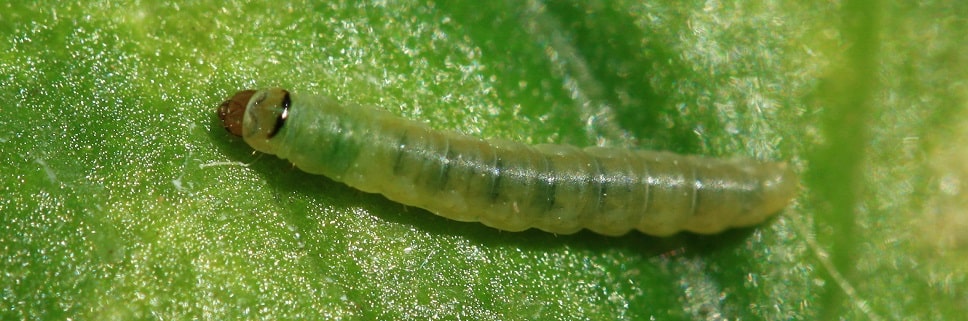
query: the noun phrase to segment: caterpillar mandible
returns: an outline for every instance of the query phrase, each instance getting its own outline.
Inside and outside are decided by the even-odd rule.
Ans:
[[[353,105],[343,105],[328,97],[295,94],[280,88],[240,91],[219,106],[217,112],[224,126],[230,133],[242,137],[253,149],[289,160],[304,172],[323,175],[365,192],[381,194],[393,201],[422,208],[441,216],[460,221],[476,221],[501,230],[518,231],[534,228],[554,233],[569,234],[585,229],[606,235],[619,236],[633,229],[655,236],[667,236],[683,230],[704,234],[758,224],[787,205],[797,193],[797,176],[786,164],[743,159],[719,159],[675,154],[669,152],[544,144],[531,146],[521,143],[502,140],[485,140],[452,132],[434,130],[419,122],[405,119],[385,111]]]

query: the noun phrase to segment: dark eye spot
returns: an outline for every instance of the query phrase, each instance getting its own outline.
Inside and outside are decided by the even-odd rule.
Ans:
[[[274,125],[273,129],[268,133],[267,138],[271,138],[275,136],[282,128],[287,120],[291,103],[290,95],[288,91],[283,91],[284,95],[282,99],[280,104],[282,109],[278,116]]]

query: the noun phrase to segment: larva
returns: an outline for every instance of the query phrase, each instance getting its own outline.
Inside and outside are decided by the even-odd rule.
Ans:
[[[665,152],[596,147],[578,148],[565,145],[530,145],[502,140],[486,140],[450,132],[433,130],[422,123],[401,118],[385,111],[340,103],[326,97],[293,94],[281,88],[241,91],[220,105],[218,114],[228,132],[242,137],[253,149],[289,160],[305,172],[324,175],[365,192],[379,193],[396,202],[422,208],[441,216],[460,221],[477,221],[502,230],[517,231],[535,228],[554,233],[569,234],[585,228],[604,235],[622,235],[633,229],[652,235],[665,236],[684,230],[699,233],[717,233],[727,228],[755,225],[782,209],[796,195],[797,177],[785,164],[742,159],[720,159],[681,155]]]

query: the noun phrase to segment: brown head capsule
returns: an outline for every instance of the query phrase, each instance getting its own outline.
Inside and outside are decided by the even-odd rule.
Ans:
[[[223,102],[218,108],[217,113],[225,129],[235,136],[242,136],[243,131],[243,120],[247,105],[250,99],[256,92],[255,90],[244,90],[239,92],[238,92],[229,99]]]

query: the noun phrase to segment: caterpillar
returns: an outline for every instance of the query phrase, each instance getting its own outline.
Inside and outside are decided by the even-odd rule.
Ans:
[[[667,236],[684,230],[704,234],[718,233],[728,228],[750,226],[760,223],[786,206],[797,193],[797,176],[785,163],[766,162],[749,159],[722,159],[676,154],[670,152],[545,144],[531,145],[505,140],[486,140],[453,132],[433,130],[421,122],[405,119],[385,111],[356,105],[344,105],[329,97],[296,94],[280,88],[240,91],[221,104],[216,111],[224,127],[256,150],[288,160],[305,172],[323,175],[362,191],[381,194],[392,201],[425,209],[438,215],[458,221],[476,221],[505,231],[521,231],[532,228],[560,234],[572,234],[584,228],[604,235],[619,236],[633,229],[655,236]]]

